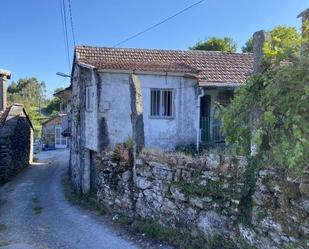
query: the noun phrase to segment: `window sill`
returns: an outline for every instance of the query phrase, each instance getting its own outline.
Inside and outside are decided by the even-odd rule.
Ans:
[[[170,116],[148,116],[149,119],[157,119],[172,120],[176,118],[173,116],[168,117]]]

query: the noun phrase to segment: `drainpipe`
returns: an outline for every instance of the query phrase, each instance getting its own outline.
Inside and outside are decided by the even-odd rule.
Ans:
[[[201,96],[202,98],[205,94],[204,88],[200,87],[201,92],[198,96],[196,110],[197,114],[196,117],[197,115],[196,124],[197,129],[196,140],[196,148],[197,152],[199,152],[200,142],[200,110]]]

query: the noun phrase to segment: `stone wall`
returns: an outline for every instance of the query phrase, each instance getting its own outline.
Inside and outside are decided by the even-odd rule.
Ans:
[[[18,116],[20,117],[15,117],[8,120],[3,127],[0,128],[0,184],[7,181],[18,173],[23,169],[28,166],[32,159],[32,142],[33,132],[31,127],[26,117]]]
[[[270,169],[261,169],[254,179],[254,174],[244,157],[232,158],[225,153],[209,152],[195,159],[179,154],[145,150],[136,159],[134,165],[128,158],[128,152],[121,146],[118,152],[95,154],[93,162],[96,172],[97,197],[100,204],[112,212],[116,212],[127,216],[154,220],[164,226],[176,228],[184,233],[190,232],[192,236],[202,237],[206,240],[211,240],[214,236],[232,242],[235,248],[294,248],[306,248],[308,244],[308,191],[303,183],[294,183],[282,178],[282,174]]]

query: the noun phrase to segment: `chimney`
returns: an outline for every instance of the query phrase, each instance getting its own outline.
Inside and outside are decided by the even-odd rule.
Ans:
[[[309,20],[309,8],[307,8],[307,9],[300,13],[297,17],[298,18],[300,18],[301,16],[303,24],[305,21]]]
[[[261,63],[262,63],[263,53],[263,49],[264,43],[271,40],[271,34],[263,30],[259,31],[258,31],[253,34],[253,51],[254,63],[253,67],[254,74],[257,73],[262,72],[263,70]]]
[[[2,111],[6,109],[7,105],[7,95],[6,80],[11,78],[11,72],[8,71],[3,69],[0,69],[0,111]]]

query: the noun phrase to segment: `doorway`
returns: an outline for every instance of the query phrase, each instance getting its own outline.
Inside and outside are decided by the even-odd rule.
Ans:
[[[211,95],[205,95],[201,98],[200,109],[200,120],[201,138],[201,142],[208,143],[211,141],[210,132],[210,126],[211,108]]]
[[[67,138],[63,136],[62,136],[61,132],[62,134],[62,127],[60,126],[56,126],[55,129],[55,148],[67,148]]]

